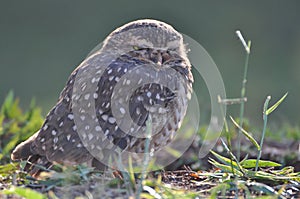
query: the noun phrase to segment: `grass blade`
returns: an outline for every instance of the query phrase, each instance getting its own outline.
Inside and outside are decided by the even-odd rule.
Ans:
[[[228,165],[232,165],[231,164],[236,168],[238,168],[237,163],[235,161],[231,161],[231,159],[224,157],[215,152],[211,150],[210,152],[221,162],[224,164]]]
[[[0,193],[7,195],[12,195],[12,194],[26,198],[31,199],[46,199],[46,196],[40,193],[29,188],[19,187],[17,187],[13,186],[9,188],[11,189],[2,190]]]
[[[224,172],[228,173],[232,173],[232,167],[224,164],[222,164],[213,159],[210,158],[210,160],[208,162],[213,165],[217,168],[221,169]],[[235,175],[242,176],[244,176],[242,172],[237,169],[233,168]]]
[[[263,109],[263,119],[264,123],[263,126],[262,135],[260,143],[260,148],[258,149],[259,153],[258,152],[257,160],[256,164],[255,171],[258,171],[258,164],[261,157],[262,149],[264,141],[264,140],[266,129],[267,124],[268,116],[266,112],[268,107],[269,101],[271,100],[271,96],[267,96],[267,97],[264,104]]]
[[[277,167],[282,165],[280,164],[272,161],[260,160],[259,160],[258,166],[261,167]],[[257,159],[249,159],[247,160],[246,160],[240,163],[242,167],[247,169],[248,168],[255,168]]]
[[[267,109],[266,114],[267,115],[271,114],[283,101],[287,96],[288,94],[287,92],[285,95],[281,97],[281,99],[277,101],[274,105]]]
[[[237,123],[234,119],[230,116],[231,121],[235,124],[233,125],[236,125],[247,138],[253,143],[258,150],[260,150],[260,147],[256,140],[245,130],[238,124]]]

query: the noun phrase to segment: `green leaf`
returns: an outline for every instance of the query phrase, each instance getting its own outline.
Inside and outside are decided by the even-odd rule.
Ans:
[[[1,113],[5,115],[5,117],[10,118],[18,118],[21,114],[22,113],[20,108],[19,107],[19,101],[18,99],[14,99],[14,95],[13,91],[10,91],[6,97],[3,104],[1,109]]]
[[[247,170],[247,175],[249,178],[263,180],[281,181],[286,181],[293,180],[299,182],[300,182],[300,179],[299,172],[298,175],[290,175],[292,176],[284,175],[277,175],[270,173],[262,171],[255,171]],[[297,173],[293,173],[296,174],[298,174]]]
[[[5,111],[12,105],[14,97],[14,95],[13,91],[9,91],[9,92],[6,97],[1,108],[1,113],[4,114],[5,114]]]
[[[294,173],[294,167],[290,166],[286,166],[288,167],[285,167],[280,170],[272,170],[272,174],[273,173],[277,175],[298,175],[298,177],[300,177],[299,173]]]
[[[234,168],[233,168],[230,166],[222,164],[213,159],[210,158],[210,160],[208,162],[216,167],[221,169],[224,172],[229,173],[233,173],[234,171],[234,174],[239,176],[243,176],[243,173],[240,171]]]
[[[239,162],[236,157],[228,147],[225,142],[224,142],[222,138],[220,139],[222,143],[222,144],[226,151],[230,156],[232,160],[232,162],[236,161],[235,162],[239,170],[243,173],[244,173],[244,170],[239,163]],[[231,166],[233,166],[232,164]]]
[[[234,124],[235,125],[239,128],[244,135],[255,145],[258,150],[260,150],[260,147],[256,140],[245,130],[238,124],[237,123],[230,115],[230,118]]]
[[[10,189],[7,189],[0,192],[1,193],[7,195],[13,195],[11,194],[17,195],[23,197],[27,199],[45,199],[46,197],[46,196],[40,193],[29,188],[19,187],[12,186]]]
[[[242,167],[247,169],[248,168],[255,168],[257,159],[249,159],[244,161],[243,161],[240,163]],[[275,162],[263,160],[259,160],[258,166],[261,167],[277,167],[282,165],[280,164]]]
[[[231,161],[231,159],[224,157],[215,152],[211,150],[210,152],[221,162],[224,164],[229,165],[231,165],[232,162],[232,164],[235,168],[239,168],[237,166],[237,164],[235,161]]]
[[[7,110],[8,116],[10,118],[19,118],[22,114],[22,112],[19,106],[19,99],[17,99],[19,98],[15,99],[9,110]]]
[[[266,115],[268,115],[274,111],[283,101],[287,96],[288,94],[287,92],[283,97],[282,96],[280,100],[279,100],[272,106],[268,109],[267,108]]]
[[[18,167],[17,168],[18,163],[7,163],[9,164],[1,165],[0,166],[0,176],[7,176],[12,174],[10,173],[13,173]]]

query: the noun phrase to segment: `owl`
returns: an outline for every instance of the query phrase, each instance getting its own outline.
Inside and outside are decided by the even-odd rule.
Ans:
[[[131,22],[120,27],[110,33],[101,45],[101,48],[91,54],[73,71],[60,95],[56,104],[48,114],[40,130],[16,147],[11,154],[11,160],[27,160],[30,164],[25,167],[34,177],[40,171],[35,165],[41,165],[48,168],[56,163],[70,165],[88,163],[97,168],[102,164],[107,165],[109,156],[116,152],[127,154],[136,153],[145,153],[146,148],[151,151],[158,151],[172,141],[184,118],[192,91],[193,77],[191,71],[191,65],[187,55],[187,51],[182,35],[171,26],[163,22],[150,19],[144,19]]]

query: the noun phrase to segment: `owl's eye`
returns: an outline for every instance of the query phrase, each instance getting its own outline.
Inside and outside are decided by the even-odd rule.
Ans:
[[[141,48],[137,46],[133,46],[134,51],[135,50],[139,50]]]

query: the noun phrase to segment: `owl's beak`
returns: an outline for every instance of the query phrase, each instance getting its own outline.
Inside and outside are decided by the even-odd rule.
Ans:
[[[157,63],[158,65],[162,65],[163,60],[162,55],[162,53],[158,53],[157,59]]]
[[[152,61],[157,64],[161,66],[163,64],[172,58],[171,57],[171,56],[168,51],[160,50],[154,50],[151,54],[151,61]]]
[[[158,50],[154,50],[151,54],[151,61],[152,61],[157,64],[160,65],[162,65],[163,60],[162,53],[162,52]]]

